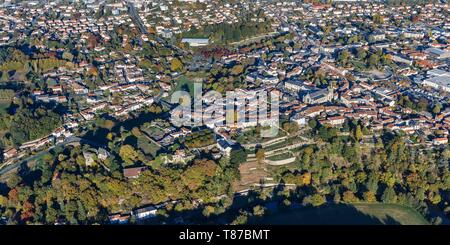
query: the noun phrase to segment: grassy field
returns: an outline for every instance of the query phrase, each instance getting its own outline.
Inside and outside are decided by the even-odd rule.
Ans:
[[[284,211],[264,217],[259,223],[263,224],[290,225],[298,224],[303,225],[311,224],[312,225],[334,225],[381,225],[385,224],[392,225],[422,225],[429,224],[421,215],[411,208],[393,204],[383,204],[373,203],[375,204],[357,203],[359,204],[346,205],[342,204],[338,205],[329,205],[317,208],[312,208],[300,209],[289,211]]]
[[[181,76],[175,80],[176,84],[176,85],[173,90],[172,88],[171,95],[173,92],[180,91],[185,91],[189,92],[190,95],[193,96],[194,88],[194,81],[193,81],[186,76]]]
[[[0,99],[0,113],[6,113],[8,108],[9,108],[11,104],[11,100],[4,100]]]
[[[266,158],[271,161],[276,161],[283,160],[293,157],[293,155],[290,151],[279,154],[268,157]]]
[[[234,45],[238,46],[239,45],[243,45],[258,41],[259,41],[265,38],[270,37],[278,33],[276,32],[270,32],[268,33],[262,34],[255,36],[243,39],[243,40],[238,41],[230,43],[230,45]]]
[[[403,225],[411,225],[415,224],[420,225],[430,224],[424,217],[412,208],[394,204],[354,204],[353,206],[360,211],[367,214],[377,218],[381,220],[385,220],[391,217],[395,219],[398,222]]]
[[[159,141],[157,140],[161,140],[165,135],[165,131],[160,128],[153,126],[149,126],[151,127],[146,127],[142,129],[148,135],[153,139]]]
[[[148,155],[149,154],[156,158],[157,154],[157,153],[160,148],[159,146],[145,138],[144,136],[138,138],[137,142],[139,149],[143,151],[144,153]]]

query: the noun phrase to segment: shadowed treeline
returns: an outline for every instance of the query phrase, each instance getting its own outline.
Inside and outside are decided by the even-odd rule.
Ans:
[[[265,214],[260,216],[248,215],[244,224],[277,225],[400,225],[402,224],[389,214],[384,217],[376,217],[358,210],[355,206],[346,204],[325,204],[319,207],[303,206],[296,204],[286,207],[277,198],[273,198],[263,203],[258,201],[257,203],[265,208]],[[247,207],[251,207],[255,206],[252,195],[246,196],[234,196],[233,202],[227,210],[221,214],[205,217],[202,213],[202,209],[198,208],[193,210],[175,211],[169,211],[163,216],[158,216],[139,223],[146,224],[232,224],[236,217],[240,215],[240,209]]]

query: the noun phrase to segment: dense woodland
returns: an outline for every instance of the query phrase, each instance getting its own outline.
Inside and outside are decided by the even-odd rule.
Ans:
[[[25,142],[43,137],[49,134],[56,128],[62,125],[62,119],[54,105],[46,105],[35,102],[25,96],[20,99],[13,100],[1,100],[6,106],[0,113],[0,130],[3,136],[0,141],[1,142],[0,147],[4,149],[13,146],[17,146]]]
[[[171,200],[186,200],[177,205],[173,209],[180,210],[192,208],[187,200],[200,199],[211,202],[216,196],[230,192],[230,184],[238,175],[236,164],[224,159],[218,162],[206,159],[199,159],[184,168],[171,168],[167,167],[147,170],[134,180],[126,180],[119,171],[110,173],[100,167],[88,167],[84,165],[83,156],[79,147],[72,148],[59,149],[45,156],[37,165],[35,170],[24,169],[9,179],[6,193],[0,194],[0,204],[3,215],[9,218],[11,223],[53,223],[59,220],[63,220],[73,224],[103,223],[107,222],[107,214],[132,209],[148,203],[159,203]],[[115,159],[109,159],[104,164],[108,165]]]
[[[64,221],[72,224],[107,223],[107,215],[116,212],[126,212],[146,204],[156,204],[172,200],[179,200],[177,204],[168,206],[166,210],[161,210],[160,215],[167,218],[170,213],[196,210],[200,209],[206,217],[219,217],[223,214],[234,217],[232,223],[246,222],[255,215],[261,215],[265,212],[260,200],[258,208],[251,206],[234,211],[229,209],[232,204],[232,183],[239,178],[238,166],[246,160],[246,152],[242,149],[234,149],[230,157],[212,161],[207,154],[185,165],[161,165],[143,158],[130,159],[136,161],[141,161],[150,168],[145,171],[136,179],[127,179],[121,175],[130,153],[124,153],[122,149],[126,145],[121,136],[116,134],[109,150],[113,153],[105,161],[95,160],[98,164],[87,166],[82,152],[89,148],[87,145],[54,149],[44,156],[31,168],[22,166],[17,174],[11,177],[2,190],[0,197],[0,211],[12,223],[53,223],[59,221]],[[448,195],[446,191],[450,186],[450,171],[448,167],[450,149],[429,149],[409,146],[405,141],[405,136],[398,133],[384,132],[371,147],[359,141],[368,130],[355,121],[349,125],[350,137],[338,137],[336,131],[311,120],[309,124],[312,136],[318,143],[301,148],[296,162],[292,165],[276,168],[273,176],[282,183],[297,184],[294,190],[282,190],[271,194],[266,191],[262,195],[277,195],[279,204],[284,207],[297,204],[316,207],[330,203],[378,202],[400,204],[414,208],[436,224],[440,222],[435,213],[429,212],[429,206],[435,206],[447,212]],[[193,205],[193,200],[203,200],[202,204],[198,206]],[[226,193],[228,201],[216,198]],[[140,151],[131,147],[134,152]]]

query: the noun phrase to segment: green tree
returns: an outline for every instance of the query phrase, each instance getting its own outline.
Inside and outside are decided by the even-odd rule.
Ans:
[[[350,53],[346,48],[345,50],[344,50],[340,53],[338,57],[338,61],[341,65],[345,66],[347,64],[351,54]]]
[[[371,67],[377,67],[379,65],[380,57],[378,55],[374,54],[370,55],[370,56],[368,60],[368,65]]]
[[[363,196],[365,201],[368,202],[375,202],[377,201],[376,197],[374,193],[370,191],[365,191],[367,192],[364,192]]]
[[[354,132],[354,136],[356,141],[360,141],[363,137],[363,132],[362,134],[361,126],[359,125],[357,125]]]
[[[438,103],[436,104],[435,104],[432,110],[433,113],[435,114],[439,114],[441,110],[442,106]]]
[[[265,213],[265,208],[263,207],[264,206],[258,205],[254,207],[253,208],[253,215],[256,216],[260,217],[264,215]]]
[[[257,148],[256,155],[255,153],[258,162],[261,163],[264,161],[265,157],[265,150],[262,148],[258,149]]]
[[[437,192],[434,192],[430,194],[430,201],[435,205],[439,204],[440,203],[442,199],[441,195]]]
[[[313,194],[312,196],[308,196],[304,198],[303,203],[307,205],[311,205],[315,207],[320,206],[326,202],[326,201],[325,197],[319,194]]]
[[[216,173],[217,167],[217,166],[214,161],[205,159],[200,159],[202,160],[195,160],[193,165],[187,168],[181,177],[186,186],[191,190],[196,190],[201,187],[206,180],[211,177]]]
[[[379,14],[374,14],[372,17],[372,21],[376,24],[382,24],[384,23],[384,19],[383,16],[382,16]]]
[[[244,149],[240,147],[240,148],[235,149],[231,150],[230,155],[230,163],[235,164],[233,165],[238,165],[247,161],[247,154]]]
[[[171,70],[174,71],[180,71],[183,67],[183,65],[181,61],[179,61],[181,60],[177,58],[173,58],[171,61]]]
[[[22,182],[22,178],[16,173],[13,174],[9,177],[7,182],[7,186],[11,189],[15,187]]]
[[[308,126],[313,129],[315,129],[316,128],[318,123],[317,124],[317,120],[313,119],[312,119],[308,121]]]
[[[64,53],[63,51],[62,58],[69,61],[72,61],[74,57],[70,52],[65,51]]]
[[[397,196],[394,189],[392,188],[386,188],[383,193],[381,199],[383,203],[396,203],[397,201]]]
[[[0,195],[0,207],[7,207],[8,199],[8,198],[2,195]]]
[[[341,196],[339,192],[338,191],[334,194],[333,198],[333,202],[336,204],[339,204],[341,201]]]
[[[241,211],[239,215],[233,220],[231,224],[236,225],[242,225],[247,223],[248,219],[248,213],[246,212]]]
[[[356,197],[352,191],[345,191],[343,194],[343,198],[342,198],[344,202],[349,203],[353,203],[359,201],[357,197]]]
[[[231,74],[234,75],[239,75],[243,73],[244,69],[243,65],[235,65],[231,70]]]
[[[120,147],[119,154],[123,161],[124,161],[126,167],[127,166],[132,165],[138,160],[139,156],[138,152],[130,145],[124,145]]]
[[[367,52],[362,48],[358,48],[357,51],[357,56],[359,60],[364,60],[366,58],[367,54]]]
[[[215,209],[214,206],[208,205],[206,206],[205,206],[202,212],[202,213],[205,217],[209,217],[210,215],[214,213]]]

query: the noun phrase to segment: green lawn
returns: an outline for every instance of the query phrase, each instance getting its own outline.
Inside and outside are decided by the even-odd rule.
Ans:
[[[372,204],[366,203],[359,203],[357,204],[347,205],[343,204],[337,205],[329,205],[316,208],[305,208],[288,211],[282,211],[278,213],[269,215],[257,222],[261,224],[292,225],[323,225],[362,225],[387,224],[391,225],[395,224],[408,225],[422,225],[429,224],[420,214],[411,208],[394,204],[382,204],[376,203]]]
[[[278,143],[276,143],[266,147],[264,147],[265,151],[270,151],[285,147],[286,145],[287,147],[290,143],[286,140],[285,140],[283,141],[282,141]]]
[[[283,160],[293,157],[293,154],[290,152],[286,152],[279,154],[268,157],[267,158],[268,160],[275,161]]]
[[[267,151],[269,151],[276,150],[284,147],[298,143],[303,141],[303,139],[299,137],[295,138],[290,137],[285,140],[265,147],[263,148]]]
[[[362,203],[360,204],[352,204],[355,208],[362,212],[378,218],[378,219],[385,220],[390,216],[403,225],[415,225],[413,224],[422,225],[430,224],[423,216],[412,208],[394,204],[366,204]]]
[[[139,149],[147,155],[151,155],[154,157],[156,157],[157,153],[160,148],[159,146],[145,138],[144,136],[140,137],[139,137],[137,142]]]
[[[161,139],[165,136],[165,132],[160,128],[155,126],[149,126],[151,127],[146,127],[142,129],[146,133],[151,137],[153,138],[151,139],[157,140],[157,141]]]
[[[175,80],[176,84],[176,85],[172,91],[171,90],[171,94],[176,91],[188,91],[193,98],[194,85],[194,81],[190,80],[188,77],[184,76],[180,76],[179,78]]]
[[[357,60],[351,60],[350,62],[353,66],[361,71],[363,71],[367,69],[366,64]]]
[[[11,101],[9,100],[1,100],[0,98],[0,113],[6,113],[7,110],[11,104]]]

